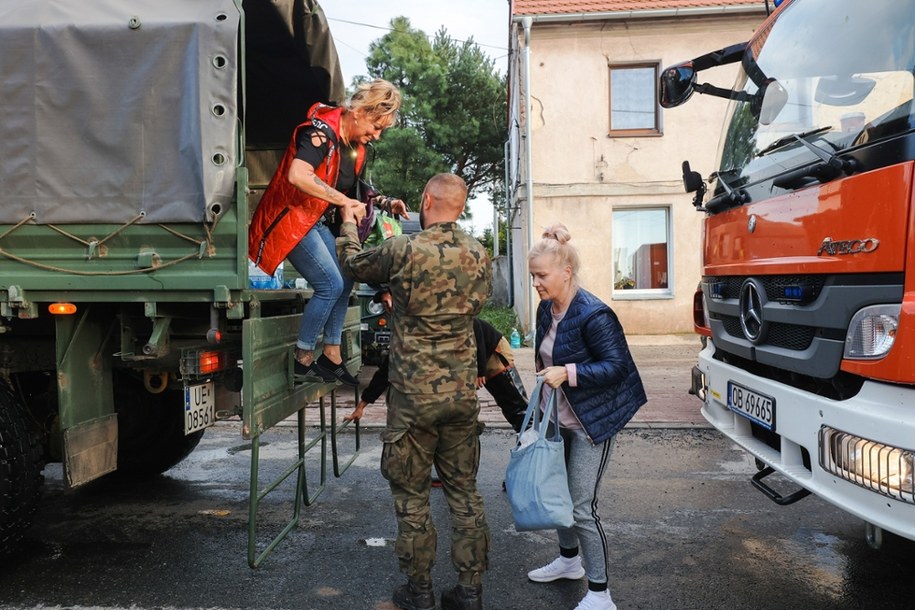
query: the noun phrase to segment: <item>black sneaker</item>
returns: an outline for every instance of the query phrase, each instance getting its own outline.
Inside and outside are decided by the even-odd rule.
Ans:
[[[317,367],[323,375],[328,374],[332,375],[332,380],[338,380],[343,383],[354,386],[359,386],[358,380],[349,373],[343,363],[336,364],[329,360],[326,355],[322,354],[316,361]]]
[[[294,374],[297,382],[328,383],[336,382],[336,378],[331,373],[326,372],[314,362],[307,366],[296,360],[294,362]]]

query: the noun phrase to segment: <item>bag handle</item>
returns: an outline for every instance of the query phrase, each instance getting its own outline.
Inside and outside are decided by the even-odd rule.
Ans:
[[[520,429],[522,433],[527,430],[530,422],[532,428],[537,431],[539,437],[545,439],[551,415],[554,421],[554,432],[552,440],[558,440],[560,436],[559,427],[557,397],[557,390],[548,387],[544,388],[544,381],[542,376],[537,376],[535,385],[531,393],[528,406]],[[546,388],[550,391],[546,408],[542,416],[540,410],[541,394]]]

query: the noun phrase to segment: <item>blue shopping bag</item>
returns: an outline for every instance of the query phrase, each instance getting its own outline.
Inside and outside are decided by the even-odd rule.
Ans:
[[[559,432],[556,391],[551,389],[546,409],[541,417],[540,396],[543,389],[543,378],[539,376],[531,395],[519,437],[519,443],[511,452],[505,478],[506,490],[511,507],[516,531],[569,528],[574,524],[573,507],[568,485],[563,442]],[[524,435],[534,435],[534,441],[528,444],[520,442]],[[547,437],[551,414],[554,420],[553,433]],[[527,425],[533,421],[529,432]]]

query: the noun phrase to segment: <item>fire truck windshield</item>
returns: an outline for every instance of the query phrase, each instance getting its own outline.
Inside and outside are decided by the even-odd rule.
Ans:
[[[857,147],[869,146],[915,129],[912,98],[915,91],[915,3],[895,0],[797,0],[787,5],[747,46],[734,90],[746,94],[730,104],[719,157],[719,180],[726,180],[730,188],[740,188],[766,181],[821,158],[806,142],[830,154]],[[798,44],[802,40],[815,40],[818,44]],[[719,184],[715,193],[725,192],[724,185]]]

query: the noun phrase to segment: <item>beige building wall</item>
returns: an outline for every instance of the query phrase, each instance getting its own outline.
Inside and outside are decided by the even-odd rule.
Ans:
[[[727,100],[698,93],[682,107],[660,111],[661,136],[609,137],[609,65],[657,61],[660,69],[748,39],[766,16],[762,13],[750,16],[705,17],[671,20],[622,20],[560,24],[533,24],[530,41],[530,68],[532,112],[533,239],[538,240],[544,228],[559,221],[567,225],[582,256],[581,284],[613,307],[628,334],[688,333],[692,331],[692,299],[701,274],[701,235],[703,215],[692,206],[692,195],[683,191],[681,165],[685,159],[706,178],[714,169]],[[619,289],[614,295],[613,235],[612,216],[614,208],[668,206],[671,225],[669,238],[670,294],[640,298]],[[524,138],[520,138],[518,154],[520,178],[516,204],[520,217],[514,221],[515,267],[515,304],[524,328],[528,331],[530,282],[526,266],[527,239]],[[700,72],[699,81],[730,88],[737,75],[733,64]],[[523,107],[523,30],[517,25],[519,52],[510,75]],[[518,122],[523,126],[526,117],[522,110]]]

